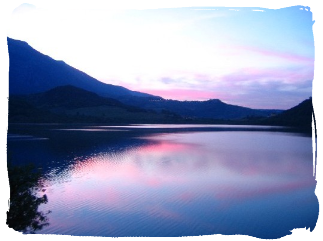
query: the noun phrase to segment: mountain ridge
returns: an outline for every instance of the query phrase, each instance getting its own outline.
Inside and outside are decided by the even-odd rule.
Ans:
[[[212,99],[205,101],[188,101],[168,100],[161,97],[139,92],[129,90],[121,86],[117,86],[103,83],[90,76],[85,73],[74,68],[61,61],[55,60],[48,56],[43,54],[29,46],[26,42],[7,38],[8,43],[9,61],[9,95],[42,93],[59,86],[71,85],[97,94],[103,97],[115,98],[125,104],[148,110],[152,110],[160,113],[164,112],[175,113],[186,118],[238,119],[248,116],[268,116],[280,112],[273,110],[254,110],[250,108],[227,104],[218,99]]]
[[[184,117],[195,118],[201,118],[224,119],[237,119],[244,118],[248,116],[252,116],[267,117],[281,112],[281,110],[263,110],[253,109],[249,108],[225,103],[218,99],[212,99],[204,101],[186,101],[172,100],[160,98],[147,98],[131,96],[121,97],[119,100],[126,104],[129,104],[146,109],[151,109],[155,111],[160,112],[164,110],[170,111],[178,114]]]
[[[124,87],[110,84],[106,84],[71,66],[70,66],[63,61],[57,61],[46,55],[45,55],[34,49],[25,42],[7,37],[8,50],[9,56],[9,95],[14,94],[25,94],[40,93],[58,86],[71,85],[91,91],[106,97],[116,97],[128,95],[131,96],[153,96],[149,94],[130,90]]]
[[[297,105],[283,112],[264,120],[265,123],[273,125],[280,125],[287,126],[302,127],[311,128],[312,120],[312,116],[314,112],[312,100],[312,96]]]
[[[9,123],[39,123],[43,122],[82,123],[131,124],[177,123],[182,124],[229,124],[287,126],[295,127],[310,130],[313,110],[312,103],[312,99],[310,98],[300,103],[299,105],[270,117],[252,116],[248,116],[244,118],[227,120],[211,118],[188,118],[177,113],[164,109],[160,112],[145,109],[125,104],[120,101],[110,98],[102,97],[92,92],[73,86],[68,85],[54,88],[48,91],[41,93],[25,95],[12,95],[9,99]],[[218,103],[226,104],[219,101],[214,101]]]
[[[68,108],[85,107],[97,106],[101,105],[118,106],[126,106],[115,99],[106,97],[102,97],[93,92],[88,91],[71,85],[67,85],[65,86],[59,86],[44,92],[29,95],[26,99],[30,102],[37,105],[42,108],[49,108],[57,106],[64,106]]]
[[[123,124],[151,122],[156,124],[158,121],[165,122],[169,122],[181,120],[183,118],[171,113],[157,113],[133,106],[127,105],[115,99],[100,96],[95,93],[74,86],[69,85],[56,87],[50,90],[40,93],[25,95],[11,95],[9,98],[9,123],[92,123]]]

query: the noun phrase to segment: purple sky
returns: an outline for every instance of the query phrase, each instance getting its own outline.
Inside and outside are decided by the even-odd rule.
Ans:
[[[313,22],[310,8],[298,6],[280,9],[199,7],[140,10],[123,10],[113,11],[92,9],[46,8],[24,3],[13,12],[8,29],[8,36],[28,42],[34,48],[58,60],[62,60],[103,82],[126,87],[130,89],[158,95],[168,99],[191,100],[220,99],[227,103],[256,108],[269,108],[284,109],[291,108],[312,95],[312,84],[314,72],[314,44],[312,28]]]

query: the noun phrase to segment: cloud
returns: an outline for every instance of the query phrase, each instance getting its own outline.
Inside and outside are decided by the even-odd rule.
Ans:
[[[223,75],[221,79],[224,83],[228,83],[229,86],[238,86],[259,85],[266,86],[272,83],[279,83],[282,85],[292,85],[296,86],[305,82],[313,80],[314,73],[314,69],[310,68],[274,68],[270,69],[250,68],[246,68],[224,76]]]
[[[219,99],[227,103],[240,105],[253,108],[286,109],[293,107],[312,95],[312,84],[314,73],[314,69],[310,66],[294,67],[267,68],[253,67],[236,69],[230,73],[218,75],[202,73],[192,71],[172,73],[158,78],[142,77],[137,77],[135,84],[128,84],[124,82],[118,83],[134,90],[138,90],[168,99],[183,100],[198,100]]]
[[[298,35],[305,25],[291,31],[292,35],[283,36],[288,26],[277,26],[277,31],[272,31],[273,36],[262,36],[258,28],[248,27],[255,22],[242,17],[243,12],[225,11],[201,11],[195,9],[158,10],[117,12],[101,10],[82,10],[71,11],[67,9],[44,9],[28,4],[23,4],[15,11],[28,13],[34,9],[38,10],[25,17],[20,17],[24,14],[16,14],[12,21],[8,36],[24,40],[41,52],[54,58],[63,60],[67,63],[106,83],[120,85],[135,90],[159,95],[165,98],[185,100],[200,100],[219,98],[228,103],[236,103],[244,97],[244,101],[238,104],[248,106],[254,98],[261,96],[261,101],[269,95],[280,96],[283,92],[287,95],[300,93],[298,101],[306,95],[310,95],[314,71],[313,45],[311,35]],[[271,26],[275,19],[271,19],[268,23],[264,20],[263,27]],[[239,15],[243,21],[236,25],[232,23]],[[277,102],[275,98],[271,101],[267,99],[270,103]]]
[[[221,77],[221,84],[213,87],[218,91],[223,91],[227,90],[227,102],[234,104],[240,104],[248,107],[257,108],[277,108],[286,109],[291,108],[312,95],[312,83],[314,70],[311,68],[305,68],[301,69],[293,68],[288,69],[278,68],[269,69],[247,68]]]
[[[220,99],[227,98],[227,95],[224,93],[220,93],[216,91],[212,90],[208,90],[180,89],[166,89],[162,90],[152,89],[145,89],[142,91],[155,95],[160,96],[166,99],[183,100],[201,100],[216,99]]]
[[[293,53],[284,52],[280,51],[265,49],[255,47],[247,46],[238,46],[237,49],[249,52],[256,53],[256,54],[268,57],[271,57],[283,59],[291,62],[307,64],[314,64],[314,58],[300,55]]]

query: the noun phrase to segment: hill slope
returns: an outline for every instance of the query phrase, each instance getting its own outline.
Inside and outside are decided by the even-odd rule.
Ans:
[[[129,107],[112,98],[102,97],[92,92],[70,85],[60,86],[44,92],[30,95],[25,98],[31,103],[40,108],[52,109],[55,108],[66,108],[68,109],[86,107],[93,107],[105,105],[106,106],[115,106],[125,108]]]
[[[312,98],[308,98],[310,99],[305,100],[296,106],[281,113],[275,116],[269,118],[263,121],[267,124],[274,125],[291,126],[304,128],[309,129],[311,129],[313,111]]]
[[[68,120],[65,118],[60,118],[60,116],[54,114],[47,110],[43,110],[36,107],[30,103],[26,101],[27,100],[23,97],[17,96],[13,96],[9,98],[9,102],[8,109],[9,111],[8,116],[8,120],[9,124],[12,123],[38,123],[43,122],[41,123],[60,122],[65,122]]]
[[[233,105],[227,104],[218,99],[213,99],[205,101],[188,101],[166,100],[162,98],[154,97],[125,97],[120,99],[124,103],[147,109],[151,109],[158,112],[164,111],[168,111],[173,112],[187,118],[200,118],[223,119],[238,119],[245,118],[249,116],[266,117],[276,114],[281,112],[281,110],[260,110],[254,109]]]
[[[11,95],[9,98],[9,123],[23,123],[27,122],[34,123],[46,122],[57,123],[75,123],[79,122],[96,123],[110,123],[117,124],[140,123],[168,123],[181,121],[182,117],[169,113],[157,113],[121,103],[121,102],[112,98],[102,97],[92,92],[72,86],[60,86],[45,92],[27,95]]]
[[[31,47],[25,42],[8,38],[7,39],[8,43],[9,61],[9,95],[16,94],[27,94],[43,92],[58,86],[71,85],[91,91],[102,96],[115,97],[128,95],[131,96],[151,96],[151,95],[143,93],[132,91],[123,87],[103,83],[92,77],[68,65],[62,61],[57,61],[37,51]]]

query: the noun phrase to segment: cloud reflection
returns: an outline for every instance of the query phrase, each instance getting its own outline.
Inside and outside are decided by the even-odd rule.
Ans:
[[[249,133],[229,132],[225,133],[226,139],[220,132],[206,133],[201,132],[195,133],[185,133],[157,135],[143,138],[149,140],[132,149],[125,149],[116,153],[97,153],[81,160],[69,168],[68,181],[53,182],[46,192],[50,199],[51,210],[56,210],[56,216],[50,220],[54,223],[59,222],[61,213],[71,216],[76,215],[92,215],[99,212],[103,216],[115,215],[123,220],[128,216],[141,217],[137,223],[163,219],[181,223],[185,220],[189,226],[197,221],[188,210],[200,210],[200,215],[209,215],[203,205],[216,212],[234,209],[236,205],[257,200],[282,198],[290,194],[302,192],[308,189],[313,190],[316,184],[311,172],[311,154],[306,147],[297,151],[289,149],[295,146],[292,136],[283,136],[257,133],[248,137]],[[284,148],[279,147],[280,143],[277,139],[286,137]],[[271,144],[266,148],[258,148],[258,142]],[[299,138],[299,145],[303,146],[308,140],[304,138]],[[205,226],[212,230],[211,221],[206,221]],[[243,144],[237,137],[244,138]]]

